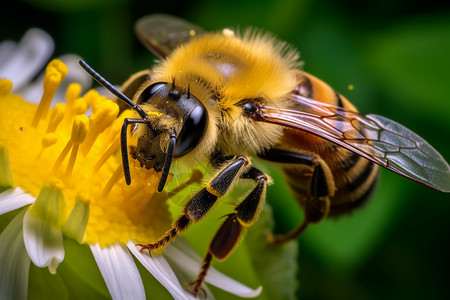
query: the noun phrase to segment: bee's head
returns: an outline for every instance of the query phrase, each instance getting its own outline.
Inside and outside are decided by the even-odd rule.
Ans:
[[[80,64],[94,79],[138,113],[140,118],[125,118],[121,133],[121,143],[122,159],[126,184],[131,184],[128,156],[127,131],[128,125],[133,124],[132,133],[137,135],[137,145],[130,147],[130,155],[148,169],[154,169],[158,172],[162,172],[157,191],[162,191],[168,176],[173,157],[181,157],[192,151],[200,142],[208,127],[208,113],[204,105],[194,96],[188,90],[175,86],[175,83],[157,82],[146,87],[135,96],[134,102],[114,87],[84,61],[80,60]]]
[[[145,116],[140,116],[146,121],[145,124],[136,124],[132,129],[132,133],[138,134],[137,144],[135,149],[131,148],[132,156],[148,169],[154,168],[157,171],[164,171],[166,163],[170,156],[176,157],[181,157],[192,151],[200,142],[207,128],[208,122],[208,114],[206,109],[202,103],[193,95],[187,90],[176,86],[172,83],[158,82],[150,85],[136,95],[133,102],[137,104],[140,109],[145,112]]]

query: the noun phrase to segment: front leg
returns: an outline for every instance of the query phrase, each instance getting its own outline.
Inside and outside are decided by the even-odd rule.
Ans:
[[[191,292],[195,297],[199,291],[204,291],[201,287],[209,269],[213,258],[220,260],[226,259],[233,251],[241,239],[241,234],[244,228],[251,226],[257,219],[265,203],[266,185],[269,179],[267,175],[254,167],[250,167],[246,172],[242,173],[241,178],[246,179],[251,179],[257,183],[256,187],[252,190],[242,202],[236,207],[234,212],[226,216],[225,220],[213,238],[211,242],[207,253],[203,260],[201,270],[195,281],[190,284],[195,286]]]
[[[146,245],[139,244],[135,245],[141,247],[140,251],[149,250],[149,251],[156,250],[166,245],[193,222],[196,222],[203,218],[215,203],[217,199],[225,194],[236,179],[239,178],[242,173],[250,163],[249,159],[241,155],[233,157],[224,163],[208,183],[205,188],[201,189],[186,205],[181,216],[172,223],[171,227],[161,238],[154,242]]]

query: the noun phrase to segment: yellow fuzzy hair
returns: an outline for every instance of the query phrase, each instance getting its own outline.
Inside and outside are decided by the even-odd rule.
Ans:
[[[268,34],[262,34],[253,30],[248,30],[240,37],[226,35],[222,33],[207,33],[177,48],[170,56],[154,69],[156,80],[170,82],[175,79],[177,85],[186,88],[188,84],[193,92],[199,100],[206,96],[204,91],[197,91],[202,87],[195,87],[195,83],[191,81],[192,76],[197,76],[201,78],[217,91],[220,96],[219,105],[224,109],[229,109],[239,101],[252,98],[263,97],[269,102],[281,98],[291,91],[297,82],[291,71],[299,66],[298,53],[284,44],[277,41]],[[213,55],[221,56],[219,63],[233,65],[235,72],[229,76],[225,76],[211,61]]]
[[[209,112],[209,124],[205,142],[201,146],[199,150],[189,154],[186,158],[195,159],[195,155],[208,154],[206,149],[212,150],[211,146],[218,142],[221,149],[230,154],[244,152],[248,155],[253,155],[273,145],[282,134],[282,127],[252,121],[243,116],[242,108],[236,105],[241,101],[259,98],[266,104],[281,107],[285,106],[287,95],[291,92],[298,82],[294,71],[300,66],[298,53],[284,43],[277,41],[269,34],[263,34],[254,30],[247,30],[243,35],[238,37],[228,30],[220,33],[207,33],[191,40],[176,49],[153,69],[152,81],[169,82],[175,81],[175,85],[187,89],[203,103]]]

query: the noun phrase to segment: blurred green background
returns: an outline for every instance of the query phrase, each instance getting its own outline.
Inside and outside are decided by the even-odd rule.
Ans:
[[[15,1],[3,2],[1,23],[0,40],[9,39],[18,40],[29,27],[44,28],[56,41],[56,56],[66,53],[75,53],[80,55],[115,84],[120,84],[133,72],[150,67],[155,59],[135,38],[132,29],[135,19],[147,14],[162,12],[180,16],[209,30],[220,29],[224,27],[243,28],[250,26],[269,31],[298,48],[305,63],[305,70],[323,79],[353,102],[362,113],[376,113],[396,120],[424,137],[449,160],[450,154],[450,3],[444,4],[440,1],[411,1],[403,0],[367,2],[359,1],[290,1],[286,0],[218,1],[176,1],[78,0],[65,1],[51,0]],[[300,287],[297,293],[298,299],[450,299],[449,277],[450,261],[450,196],[425,187],[383,170],[376,195],[366,206],[348,216],[313,226],[300,238],[299,273]],[[276,171],[271,171],[276,182],[269,190],[268,198],[273,207],[278,231],[284,233],[301,221],[301,211],[290,197]],[[354,90],[347,88],[351,84]]]

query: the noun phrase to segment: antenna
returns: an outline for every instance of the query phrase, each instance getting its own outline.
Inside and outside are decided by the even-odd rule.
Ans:
[[[108,90],[113,94],[116,96],[138,113],[142,119],[146,119],[147,115],[140,107],[136,105],[125,95],[117,89],[111,84],[92,68],[84,61],[80,59],[79,63],[84,70],[94,78],[97,82]]]
[[[121,131],[121,149],[122,163],[124,171],[125,181],[127,185],[131,185],[131,177],[128,157],[127,138],[127,131],[128,125],[138,123],[147,125],[151,122],[147,119],[147,114],[142,109],[142,108],[133,103],[129,98],[117,89],[86,63],[86,62],[80,59],[79,63],[84,70],[89,74],[101,85],[107,89],[138,113],[142,119],[125,118]],[[167,180],[172,160],[173,159],[176,142],[176,137],[174,133],[170,133],[170,137],[168,149],[164,166],[157,190],[161,192],[163,189]],[[175,83],[173,78],[173,87]],[[190,91],[188,91],[189,95]]]

